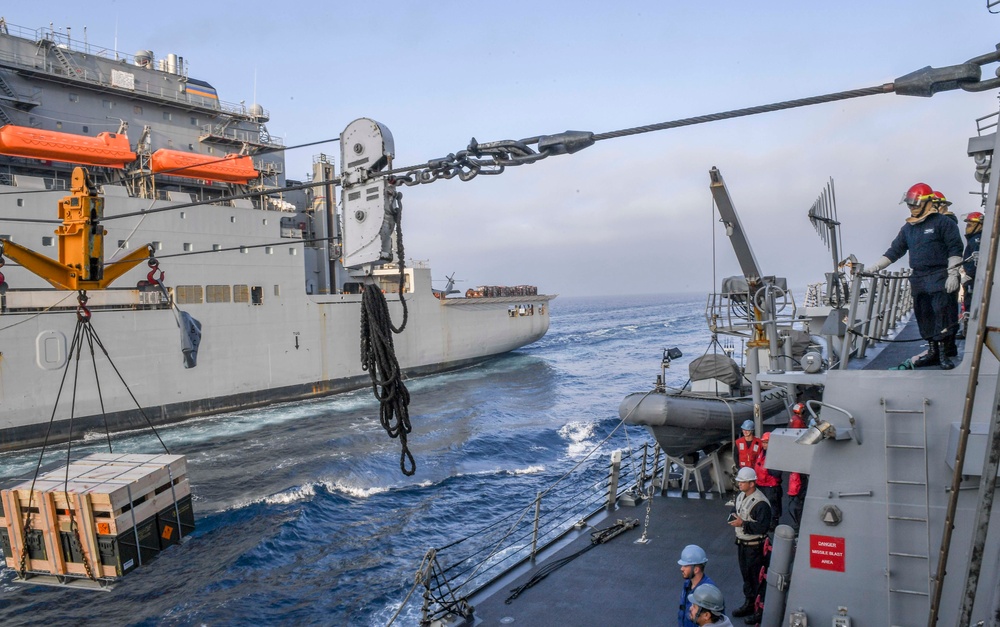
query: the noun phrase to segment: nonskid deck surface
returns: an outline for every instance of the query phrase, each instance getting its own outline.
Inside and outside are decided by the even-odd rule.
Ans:
[[[560,625],[588,626],[671,625],[675,623],[682,580],[677,562],[681,551],[686,544],[697,544],[706,550],[709,560],[706,571],[724,593],[729,611],[742,605],[742,580],[739,573],[733,529],[725,523],[731,507],[724,505],[730,496],[720,499],[717,493],[707,499],[695,492],[683,497],[678,490],[653,498],[646,544],[635,543],[642,536],[646,510],[646,501],[635,507],[623,507],[594,527],[602,529],[625,517],[640,520],[638,526],[584,553],[521,594],[509,604],[504,604],[510,589],[520,586],[547,564],[577,552],[590,544],[590,533],[585,533],[557,553],[488,598],[476,603],[475,614],[481,625],[514,625],[537,626]]]
[[[882,370],[894,368],[909,359],[927,350],[927,342],[920,339],[920,333],[914,315],[897,334],[891,338],[871,360],[857,365],[860,369],[869,370]],[[958,364],[963,357],[965,341],[957,340],[958,357],[953,360]]]

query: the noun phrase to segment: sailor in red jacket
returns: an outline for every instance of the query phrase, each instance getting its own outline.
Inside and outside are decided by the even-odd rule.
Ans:
[[[769,471],[766,467],[766,453],[771,433],[767,432],[762,435],[758,442],[762,448],[756,459],[754,469],[757,476],[757,488],[761,491],[771,504],[772,515],[770,528],[772,532],[777,525],[782,513],[782,500],[781,477],[780,471]]]
[[[754,421],[747,418],[741,426],[743,437],[738,439],[736,443],[738,468],[742,468],[746,467],[753,468],[759,455],[761,450],[760,441],[754,437]]]
[[[791,407],[791,417],[789,421],[788,427],[794,429],[804,429],[807,425],[804,415],[805,407],[804,403],[799,402]]]
[[[808,475],[792,472],[789,476],[789,481],[787,490],[788,502],[788,512],[791,519],[791,525],[797,535],[799,530],[804,503],[805,492],[808,485]],[[789,428],[804,429],[807,425],[804,415],[805,407],[804,403],[797,403],[791,408],[792,416],[789,423]]]

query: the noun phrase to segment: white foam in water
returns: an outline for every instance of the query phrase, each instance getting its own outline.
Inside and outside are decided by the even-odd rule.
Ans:
[[[586,454],[593,448],[593,444],[590,440],[594,433],[595,423],[570,422],[561,427],[558,432],[560,436],[570,441],[567,451],[568,455],[573,458],[582,456]]]
[[[539,473],[544,472],[545,468],[543,465],[534,465],[521,469],[507,470],[508,473],[514,475],[530,475]]]

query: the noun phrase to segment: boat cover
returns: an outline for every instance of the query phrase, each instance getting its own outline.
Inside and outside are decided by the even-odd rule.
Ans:
[[[732,387],[739,385],[741,380],[741,373],[735,361],[723,354],[707,354],[693,360],[689,365],[689,376],[692,381],[698,381],[708,379],[717,379]]]

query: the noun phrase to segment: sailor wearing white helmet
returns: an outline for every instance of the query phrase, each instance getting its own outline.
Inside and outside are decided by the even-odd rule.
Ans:
[[[734,617],[747,617],[746,624],[757,624],[761,619],[763,595],[767,582],[760,576],[765,564],[764,555],[764,545],[771,522],[771,508],[767,499],[756,486],[757,474],[752,468],[741,468],[736,476],[737,486],[740,492],[736,499],[734,509],[729,518],[729,524],[735,529],[740,570],[743,580],[744,604],[732,613]]]

